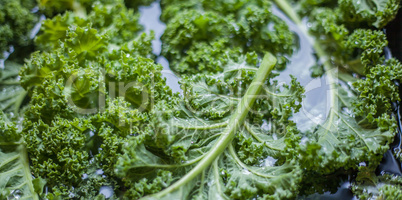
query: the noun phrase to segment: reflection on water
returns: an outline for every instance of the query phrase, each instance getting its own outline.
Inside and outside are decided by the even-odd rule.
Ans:
[[[159,18],[161,14],[161,10],[159,2],[155,2],[148,6],[143,6],[139,7],[140,16],[139,23],[143,25],[145,30],[145,32],[149,33],[152,29],[154,31],[156,40],[155,39],[152,44],[153,50],[154,55],[159,55],[161,51],[161,47],[162,43],[160,39],[165,30],[166,26],[164,23],[159,20]]]
[[[330,192],[326,192],[323,194],[318,194],[310,195],[309,197],[305,198],[300,197],[297,199],[314,200],[346,200],[348,199],[353,200],[357,200],[357,197],[354,196],[349,188],[351,187],[351,183],[349,181],[345,181],[347,182],[342,183],[335,194],[331,194]]]
[[[162,43],[160,39],[165,30],[166,26],[163,22],[161,22],[159,18],[161,14],[161,9],[158,1],[153,3],[149,6],[143,6],[139,7],[140,15],[141,13],[139,22],[144,26],[145,32],[149,33],[152,29],[155,34],[155,39],[152,44],[153,50],[154,55],[160,55]],[[175,74],[171,71],[169,67],[169,63],[163,56],[159,56],[156,61],[157,63],[163,66],[162,76],[166,78],[167,85],[169,85],[173,92],[178,92],[183,93],[178,83],[179,80]]]
[[[329,101],[327,101],[329,93],[329,85],[324,75],[323,77],[315,78],[311,77],[310,67],[316,64],[316,59],[314,56],[314,50],[307,37],[292,21],[275,6],[273,8],[273,13],[287,23],[290,30],[294,32],[297,39],[295,40],[299,42],[298,47],[299,47],[289,59],[290,61],[285,70],[280,72],[280,74],[277,79],[284,82],[289,83],[291,79],[289,75],[294,75],[305,89],[305,97],[302,103],[302,107],[299,112],[295,114],[292,118],[296,123],[298,128],[303,132],[313,129],[316,125],[324,122],[329,112]],[[302,23],[307,23],[305,19]]]

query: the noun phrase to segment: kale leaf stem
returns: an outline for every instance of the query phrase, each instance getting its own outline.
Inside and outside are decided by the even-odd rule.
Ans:
[[[198,176],[208,167],[212,164],[215,159],[225,151],[233,139],[239,127],[243,124],[244,120],[247,115],[249,110],[252,106],[254,102],[261,90],[263,85],[273,69],[276,64],[277,60],[271,53],[267,53],[264,57],[261,65],[256,74],[256,76],[248,89],[242,99],[230,120],[225,130],[215,144],[197,165],[183,177],[169,187],[160,192],[149,197],[159,199],[177,190],[187,184],[188,184]]]

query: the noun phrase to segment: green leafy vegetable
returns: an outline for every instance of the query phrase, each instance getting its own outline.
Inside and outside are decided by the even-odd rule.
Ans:
[[[1,101],[0,108],[4,113],[13,113],[12,115],[16,116],[20,114],[20,109],[27,94],[27,93],[20,85],[18,75],[21,65],[10,61],[9,63],[8,61],[3,64],[5,68],[0,71],[0,103]]]
[[[358,174],[358,178],[360,178],[352,187],[352,189],[357,196],[361,199],[398,199],[402,197],[401,190],[401,178],[396,175],[385,174],[377,177],[374,173],[370,172],[363,174]]]
[[[115,50],[107,50],[108,38],[97,34],[95,29],[76,27],[74,34],[66,33],[69,35],[61,48],[56,49],[52,52],[35,53],[21,71],[21,82],[23,87],[31,91],[31,100],[30,105],[25,114],[24,127],[24,135],[31,158],[33,172],[37,175],[48,179],[48,186],[52,187],[54,193],[59,196],[67,196],[71,193],[78,197],[92,198],[98,193],[96,188],[105,185],[113,185],[120,180],[115,178],[113,170],[114,164],[127,135],[135,134],[136,130],[145,125],[148,119],[147,112],[155,102],[170,98],[172,92],[165,85],[164,80],[161,76],[161,66],[154,64],[152,60],[141,56],[146,51],[136,52],[143,49],[143,44],[149,44],[149,38],[143,35]],[[100,175],[90,175],[96,173],[97,169],[102,169],[107,178]],[[98,38],[75,42],[78,33],[81,38]],[[82,179],[85,173],[89,175],[89,179]]]
[[[313,133],[306,135],[307,138],[311,139],[305,147],[301,146],[303,154],[302,165],[307,165],[307,168],[315,171],[319,171],[324,174],[328,174],[341,167],[347,169],[357,167],[359,163],[366,161],[370,161],[370,166],[377,166],[381,160],[382,156],[389,147],[388,146],[392,141],[394,137],[395,128],[389,125],[393,123],[388,119],[388,129],[364,127],[362,121],[357,121],[353,115],[349,112],[343,110],[352,107],[351,103],[357,98],[348,93],[338,86],[333,93],[334,97],[333,101],[338,101],[331,109],[327,118],[324,124],[318,126]]]
[[[218,72],[222,67],[228,63],[229,59],[236,60],[240,55],[249,54],[250,57],[255,55],[263,56],[264,52],[275,52],[278,58],[278,68],[283,68],[287,62],[286,55],[291,55],[294,48],[294,37],[284,22],[274,15],[270,10],[270,2],[254,0],[249,2],[237,1],[233,2],[219,1],[217,7],[214,7],[214,1],[202,1],[178,2],[172,3],[163,10],[162,19],[167,21],[167,26],[163,36],[162,55],[168,59],[174,71],[179,73]],[[256,59],[247,60],[250,64],[254,64]],[[161,4],[166,4],[171,3],[168,1]],[[224,16],[225,12],[231,13]]]
[[[0,188],[0,199],[18,198],[39,200],[38,194],[41,194],[41,190],[36,190],[36,188],[40,188],[42,184],[40,182],[33,180],[29,167],[29,163],[26,150],[21,135],[17,130],[16,125],[9,121],[5,115],[0,110],[0,132],[1,136],[0,143],[0,181],[1,179]]]
[[[9,51],[10,46],[14,46],[14,48],[20,47],[24,47],[30,44],[32,39],[30,35],[31,31],[38,20],[38,18],[35,14],[31,13],[31,9],[33,9],[35,5],[34,0],[1,0],[0,5],[0,58],[3,58],[3,51]]]
[[[59,46],[59,40],[64,40],[70,36],[66,33],[71,29],[70,33],[75,34],[75,27],[84,27],[88,26],[96,30],[101,34],[107,35],[114,44],[120,45],[133,39],[134,35],[138,33],[142,28],[142,26],[138,24],[139,15],[131,10],[125,7],[122,1],[115,1],[110,4],[101,4],[100,2],[94,3],[89,13],[82,16],[81,14],[73,12],[67,12],[62,15],[59,15],[53,18],[45,20],[41,29],[43,33],[35,39],[36,44],[43,47],[52,48]],[[76,40],[80,40],[78,37]]]
[[[162,43],[161,55],[153,55],[154,34],[141,33],[144,29],[140,22],[140,6],[152,4],[151,0],[90,1],[86,0],[36,1],[26,0],[16,1],[0,0],[0,48],[4,57],[0,63],[0,199],[273,199],[287,199],[308,198],[312,193],[334,192],[342,180],[352,177],[351,190],[359,199],[400,199],[402,178],[382,172],[377,176],[375,172],[384,155],[391,156],[390,145],[393,141],[397,125],[392,109],[400,100],[398,83],[402,80],[401,63],[387,55],[388,40],[382,30],[397,14],[401,2],[394,0],[277,0],[273,1],[251,0],[191,0],[183,1],[161,0],[161,20],[167,24],[161,39]],[[309,105],[310,85],[320,80],[325,84],[328,110],[317,113],[325,118],[308,129],[298,129],[307,113],[298,113],[303,105]],[[164,60],[157,56],[165,56],[170,67],[179,77],[181,93],[172,93],[165,79],[167,68],[154,62]],[[296,75],[307,88],[307,92],[292,74],[292,70],[298,71]],[[303,59],[311,50],[316,62]],[[315,79],[306,85],[306,76],[310,71]],[[395,148],[395,157],[401,157]]]
[[[109,5],[117,2],[122,3],[129,8],[138,9],[138,7],[143,5],[146,6],[151,4],[155,0],[123,0],[125,1],[119,0],[116,1],[112,0],[99,0],[95,1],[87,0],[60,0],[56,1],[48,0],[38,0],[38,5],[40,10],[45,14],[50,17],[54,17],[58,14],[63,13],[67,11],[72,11],[79,15],[84,15],[93,9],[92,5],[97,3],[102,4]]]
[[[293,153],[287,150],[287,145],[293,145],[297,141],[295,124],[288,119],[292,112],[297,112],[300,107],[297,103],[301,100],[303,89],[294,79],[290,86],[284,85],[282,89],[275,81],[267,81],[265,77],[275,77],[270,71],[274,68],[276,60],[272,55],[267,54],[258,70],[254,67],[236,63],[231,63],[224,68],[222,73],[207,75],[196,75],[183,78],[182,84],[185,100],[176,102],[172,110],[161,112],[161,116],[152,124],[157,132],[152,131],[143,133],[131,139],[124,149],[124,153],[117,163],[117,169],[120,176],[130,179],[138,179],[138,176],[149,176],[142,173],[152,174],[160,169],[172,170],[173,179],[178,180],[160,192],[147,197],[153,199],[182,198],[189,197],[205,199],[210,198],[242,199],[247,198],[254,198],[260,195],[275,199],[294,197],[300,177],[300,170],[294,161],[286,158]],[[262,119],[274,121],[270,130],[262,130]],[[264,161],[267,156],[272,160]],[[141,196],[132,196],[136,198]]]
[[[36,41],[46,47],[46,51],[33,53],[20,72],[22,87],[29,92],[31,99],[25,114],[23,124],[23,132],[31,162],[31,169],[34,174],[47,180],[47,187],[51,188],[45,198],[98,198],[100,186],[110,186],[116,191],[115,196],[119,195],[121,178],[116,177],[114,170],[115,163],[127,138],[145,127],[149,118],[148,114],[155,103],[173,98],[172,94],[169,88],[165,86],[165,81],[161,76],[162,67],[151,60],[151,42],[154,37],[144,34],[138,35],[141,26],[137,24],[137,18],[121,4],[109,5],[97,4],[86,19],[79,18],[68,12],[44,23],[50,25],[43,28],[44,34],[38,37]],[[44,43],[46,37],[53,39]],[[125,16],[135,17],[133,21]],[[99,19],[101,13],[104,17]]]
[[[324,124],[318,126],[314,132],[306,135],[308,145],[300,147],[303,156],[302,165],[307,165],[307,169],[319,170],[323,174],[328,174],[340,168],[358,168],[359,163],[367,161],[371,170],[375,169],[392,140],[394,136],[396,124],[394,119],[390,115],[391,102],[399,99],[398,90],[391,81],[399,79],[398,75],[399,63],[393,59],[384,63],[383,49],[387,44],[385,37],[381,32],[351,28],[347,29],[347,24],[341,26],[338,20],[326,14],[334,12],[338,12],[344,4],[339,3],[340,7],[332,10],[328,8],[318,8],[310,13],[314,17],[318,17],[317,13],[322,14],[319,18],[324,17],[328,19],[317,23],[313,26],[312,33],[327,37],[337,46],[331,46],[321,41],[313,42],[314,48],[319,57],[323,60],[323,65],[330,89],[330,110]],[[335,69],[342,70],[342,62],[328,60],[328,53],[341,52],[344,48],[350,53],[357,53],[363,67],[349,69],[350,65],[346,65],[347,69],[366,75],[365,80],[358,80],[341,72],[334,74]],[[298,16],[286,2],[276,1],[281,8],[295,22],[305,30]],[[338,79],[345,81],[349,84],[353,84],[351,93],[338,86]],[[348,60],[343,54],[337,54],[341,60]],[[326,13],[316,11],[319,9],[326,9]],[[352,34],[348,35],[349,30],[353,30]]]

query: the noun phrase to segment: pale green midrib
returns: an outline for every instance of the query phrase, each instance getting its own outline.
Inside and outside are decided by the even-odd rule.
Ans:
[[[15,101],[14,108],[13,110],[15,114],[18,114],[19,112],[19,110],[24,100],[28,94],[28,91],[24,90],[22,90],[19,94],[16,100]]]
[[[0,164],[0,168],[1,168],[7,164],[8,164],[12,161],[16,160],[19,156],[18,154],[16,155],[11,157],[6,160],[5,160],[1,163]]]
[[[0,98],[0,101],[5,101],[16,97],[17,95],[18,97],[18,93],[10,93],[6,95],[2,95]],[[1,87],[1,83],[0,85]]]
[[[137,165],[134,167],[139,168],[144,167],[161,168],[176,168],[180,167],[189,166],[194,164],[201,160],[204,156],[205,155],[201,156],[200,156],[196,158],[185,162],[179,165],[178,164],[174,165],[170,165],[166,164],[167,165],[162,164],[156,165]],[[141,160],[144,162],[146,161]]]
[[[206,174],[205,170],[204,170],[201,175],[201,182],[204,182],[205,178],[205,172]],[[204,184],[201,184],[199,192],[199,195],[201,195],[204,189]]]
[[[38,200],[40,199],[34,189],[32,182],[32,177],[29,164],[28,157],[25,145],[23,143],[22,139],[14,144],[19,145],[17,146],[16,155],[4,161],[0,164],[0,168],[9,163],[17,159],[18,159],[20,163],[19,166],[11,170],[2,173],[4,174],[13,172],[15,171],[22,170],[22,171],[24,175],[24,180],[21,185],[27,185],[31,194],[29,195],[25,195],[24,193],[24,197],[29,197],[29,199]],[[0,145],[0,149],[1,147],[3,145]]]
[[[330,61],[329,57],[326,53],[317,42],[312,41],[311,37],[309,37],[308,30],[302,23],[298,15],[288,2],[287,0],[274,0],[275,4],[298,26],[304,35],[308,36],[309,43],[312,45],[319,59],[323,64],[326,76],[328,81],[330,92],[329,91],[330,97],[330,112],[328,117],[326,121],[330,122],[334,120],[334,113],[332,109],[336,108],[336,96],[335,92],[336,92],[335,86],[336,82],[336,77],[331,70],[335,68]],[[327,123],[326,130],[330,130],[331,123]]]
[[[2,172],[2,175],[5,175],[12,174],[24,168],[23,166],[18,166],[20,167],[16,167],[10,170]]]
[[[235,135],[237,128],[243,123],[245,118],[254,102],[262,87],[269,75],[273,69],[277,61],[275,57],[271,54],[267,53],[264,57],[261,65],[256,74],[256,76],[249,87],[246,92],[229,122],[227,127],[213,147],[211,149],[199,163],[191,170],[179,180],[167,188],[158,193],[151,196],[158,199],[159,199],[168,194],[191,182],[195,178],[200,174],[208,167],[209,167],[216,158],[223,153],[233,139]]]
[[[8,189],[14,190],[19,189],[23,186],[29,183],[26,181],[22,182],[21,184],[14,186]]]
[[[222,187],[221,189],[220,182],[220,177],[218,163],[218,159],[215,159],[213,163],[213,170],[215,182],[217,190],[219,194],[223,194]],[[205,184],[200,184],[203,185]]]
[[[0,78],[0,82],[2,81],[6,81],[8,79],[12,77],[20,75],[19,74],[19,70],[12,71],[10,70],[6,70],[8,71],[3,71],[2,73],[2,77]]]
[[[20,81],[16,80],[5,80],[7,81],[2,81],[0,84],[1,85],[20,85]]]
[[[32,175],[31,175],[29,163],[28,156],[26,149],[27,148],[23,145],[20,145],[18,148],[20,156],[20,159],[23,166],[24,176],[27,182],[29,189],[32,193],[33,200],[39,200],[39,198],[37,194],[34,189],[32,182]]]

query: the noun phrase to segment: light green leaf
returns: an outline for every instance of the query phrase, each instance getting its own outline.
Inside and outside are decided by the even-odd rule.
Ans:
[[[4,69],[0,69],[0,110],[6,113],[13,113],[14,116],[18,115],[23,102],[27,95],[27,93],[20,85],[18,73],[22,65],[18,64],[18,63],[6,61],[4,64]]]
[[[297,144],[295,124],[288,120],[292,112],[298,110],[297,102],[302,98],[303,89],[294,79],[291,86],[279,86],[276,81],[266,79],[276,77],[271,72],[276,60],[272,55],[267,54],[259,68],[249,66],[243,62],[238,63],[232,62],[223,68],[223,72],[209,75],[200,74],[182,78],[183,98],[172,102],[173,109],[161,111],[167,107],[155,109],[155,120],[150,124],[149,131],[141,132],[138,136],[132,137],[124,148],[124,153],[117,163],[117,171],[120,176],[133,182],[150,178],[160,169],[172,171],[174,183],[156,194],[144,193],[146,199],[184,199],[188,198],[203,199],[239,199],[256,198],[264,195],[273,199],[290,198],[294,197],[300,177],[300,169],[295,162],[287,159],[291,152],[285,146]],[[261,128],[263,119],[273,119],[272,127],[267,129]],[[284,145],[275,146],[283,141]],[[258,109],[266,109],[264,113]]]
[[[14,124],[9,121],[0,110],[0,178],[0,199],[16,198],[19,199],[30,199],[37,200],[39,199],[32,182],[32,175],[29,168],[29,163],[26,150],[22,141],[22,139],[17,130]]]

